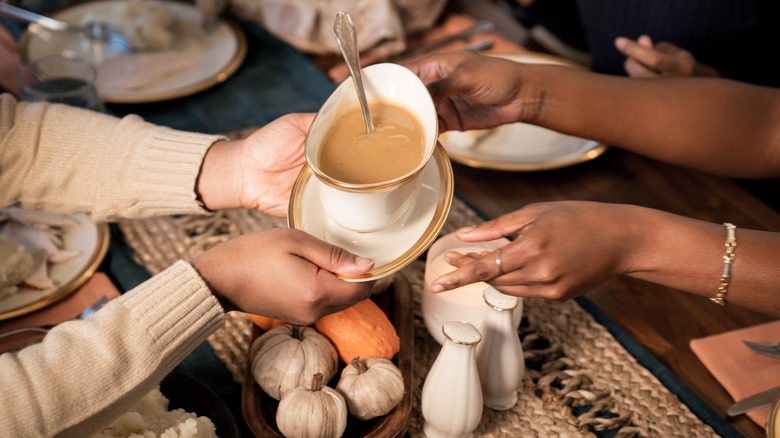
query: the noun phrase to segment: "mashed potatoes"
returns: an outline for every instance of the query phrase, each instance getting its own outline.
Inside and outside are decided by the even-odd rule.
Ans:
[[[209,418],[186,412],[182,409],[168,410],[169,400],[160,392],[159,387],[151,391],[127,412],[100,433],[96,434],[91,438],[216,438],[215,426]]]

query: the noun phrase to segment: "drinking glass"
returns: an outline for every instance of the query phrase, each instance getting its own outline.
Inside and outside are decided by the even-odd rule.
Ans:
[[[18,80],[21,93],[21,100],[38,102],[43,101],[55,103],[61,103],[102,112],[105,108],[99,96],[96,86],[97,68],[90,62],[81,58],[58,55],[50,55],[33,61],[22,67],[18,74]]]

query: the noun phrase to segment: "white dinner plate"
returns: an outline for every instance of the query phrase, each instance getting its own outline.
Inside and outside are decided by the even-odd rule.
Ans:
[[[63,249],[79,252],[78,256],[66,262],[49,264],[49,275],[56,287],[38,290],[22,288],[16,293],[0,300],[0,321],[29,313],[54,303],[74,292],[92,276],[105,256],[110,241],[109,226],[105,223],[95,224],[84,214],[70,215],[79,225],[67,228],[63,237]]]
[[[454,161],[474,167],[516,171],[534,171],[561,168],[593,159],[601,155],[607,150],[607,146],[595,141],[567,135],[534,125],[522,123],[512,123],[488,130],[458,131],[449,131],[440,134],[439,140]],[[556,64],[582,68],[566,60],[549,55],[534,53],[496,55],[516,62],[538,64]]]
[[[103,101],[113,103],[142,103],[166,100],[185,96],[204,90],[224,81],[237,70],[245,58],[247,50],[246,35],[234,20],[221,19],[208,31],[201,28],[201,14],[195,5],[176,1],[159,1],[174,18],[174,42],[170,49],[159,51],[144,51],[123,55],[112,54],[102,51],[84,55],[90,48],[73,33],[52,32],[32,24],[20,39],[20,55],[24,63],[47,55],[63,53],[86,57],[95,61],[98,66],[98,89]],[[78,25],[87,12],[99,15],[108,14],[112,6],[125,0],[100,0],[75,4],[51,14],[51,17]],[[101,72],[110,74],[101,76]]]
[[[441,146],[437,145],[431,158],[419,176],[422,180],[421,189],[414,203],[403,217],[394,224],[375,232],[359,233],[342,228],[329,219],[323,209],[316,186],[310,183],[311,179],[316,177],[308,164],[302,169],[292,189],[288,214],[288,223],[290,227],[302,230],[332,244],[346,249],[355,254],[373,259],[376,265],[365,276],[344,278],[347,281],[369,281],[381,278],[398,271],[416,259],[435,239],[446,219],[451,206],[454,189],[453,175],[450,162]]]

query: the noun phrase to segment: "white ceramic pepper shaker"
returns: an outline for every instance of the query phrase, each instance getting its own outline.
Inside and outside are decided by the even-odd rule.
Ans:
[[[522,301],[517,297],[503,294],[491,286],[485,289],[483,294],[486,305],[485,315],[481,329],[483,339],[476,349],[477,364],[482,390],[482,394],[485,406],[495,410],[508,410],[515,406],[517,399],[517,389],[521,382],[525,368],[524,357],[521,343],[513,319],[513,311]]]
[[[427,438],[463,438],[474,437],[473,432],[480,423],[483,406],[482,394],[476,362],[475,348],[482,338],[478,329],[468,322],[453,321],[442,324],[442,331],[445,337],[445,341],[440,352],[430,370],[424,384],[421,397],[422,414],[425,420],[423,432]]]

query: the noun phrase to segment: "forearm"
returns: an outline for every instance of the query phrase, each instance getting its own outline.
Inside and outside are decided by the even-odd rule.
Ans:
[[[40,344],[27,348],[16,354],[0,354],[0,379],[4,388],[0,393],[0,403],[3,407],[0,422],[9,436],[90,436],[107,425],[155,386],[161,379],[223,323],[224,312],[194,269],[184,262],[180,262],[107,305],[89,319],[63,324],[52,330]]]
[[[196,200],[195,183],[205,152],[220,137],[179,131],[150,124],[135,116],[127,116],[122,119],[59,105],[18,103],[7,94],[0,96],[0,186],[0,206],[15,205],[65,213],[88,212],[97,220],[181,213],[205,213]]]
[[[713,78],[633,79],[599,75],[590,72],[549,66],[519,66],[521,80],[526,88],[523,95],[525,100],[524,121],[571,134],[596,140],[661,160],[729,177],[759,178],[780,176],[780,90]]]
[[[627,206],[632,210],[631,233],[639,238],[626,242],[625,274],[706,297],[714,297],[717,292],[724,264],[726,234],[724,225],[690,219],[664,212],[633,206]],[[725,300],[731,304],[780,317],[780,297],[777,292],[780,286],[780,234],[745,229],[736,224],[737,246],[735,250],[736,258],[732,266],[732,280]]]

